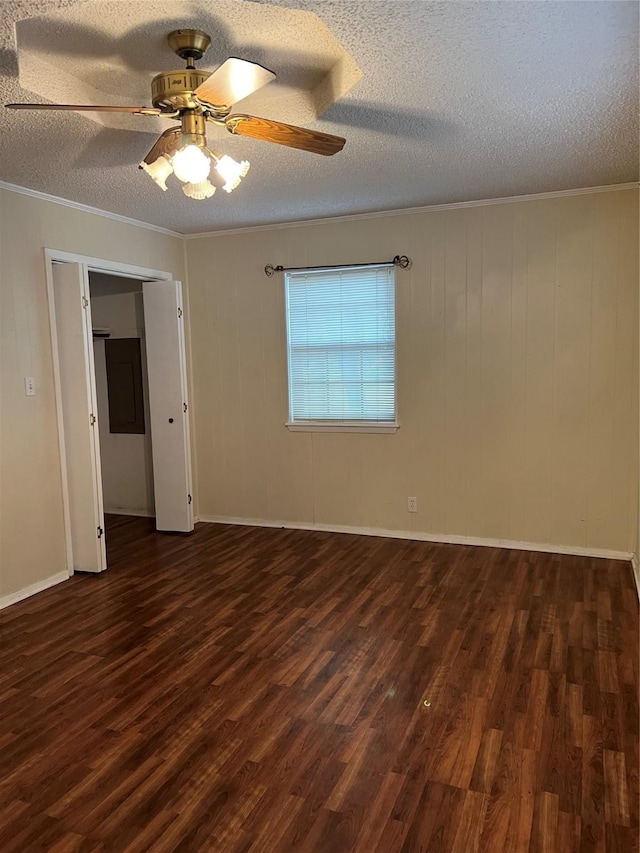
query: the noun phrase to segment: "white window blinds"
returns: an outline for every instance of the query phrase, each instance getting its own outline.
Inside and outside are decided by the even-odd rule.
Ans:
[[[288,349],[290,424],[321,423],[394,424],[396,415],[395,390],[395,267],[388,265],[289,272],[285,277]]]

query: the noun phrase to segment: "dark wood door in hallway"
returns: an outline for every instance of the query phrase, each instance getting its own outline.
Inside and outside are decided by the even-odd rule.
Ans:
[[[4,853],[94,851],[208,851],[274,853],[416,853],[426,851],[505,853],[638,850],[638,603],[629,565],[615,561],[325,533],[200,524],[190,536],[156,534],[149,520],[110,517],[107,536],[110,569],[101,576],[80,576],[0,613],[0,849]]]

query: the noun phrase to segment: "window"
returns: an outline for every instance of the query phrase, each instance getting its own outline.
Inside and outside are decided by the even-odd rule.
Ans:
[[[290,272],[285,275],[289,385],[289,428],[383,432],[396,430],[395,363],[395,268],[392,264]]]

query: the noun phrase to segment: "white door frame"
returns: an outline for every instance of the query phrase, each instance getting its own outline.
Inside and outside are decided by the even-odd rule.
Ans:
[[[67,570],[70,577],[74,574],[72,550],[69,491],[67,473],[67,464],[62,409],[62,401],[59,362],[59,354],[55,310],[53,272],[53,263],[74,263],[85,265],[90,272],[99,272],[148,281],[159,280],[170,281],[176,278],[171,272],[151,269],[145,267],[92,257],[54,249],[44,248],[45,272],[47,292],[53,364],[55,399],[63,506]]]

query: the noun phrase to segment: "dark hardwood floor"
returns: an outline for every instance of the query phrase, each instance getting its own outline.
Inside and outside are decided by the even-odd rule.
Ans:
[[[110,517],[108,525],[109,570],[101,576],[79,576],[0,613],[0,851],[178,851],[363,853],[636,851],[638,833],[638,603],[629,565],[613,561],[323,533],[200,524],[192,536],[155,534],[150,520]]]

